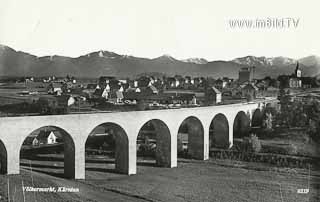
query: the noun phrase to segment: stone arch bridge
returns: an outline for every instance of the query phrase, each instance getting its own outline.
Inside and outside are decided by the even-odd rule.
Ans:
[[[188,150],[193,158],[204,160],[209,159],[209,133],[213,131],[217,130],[215,140],[217,144],[224,145],[230,148],[233,144],[234,128],[237,117],[247,118],[252,123],[258,123],[255,117],[261,117],[261,112],[266,105],[267,101],[259,102],[205,107],[142,111],[107,113],[80,114],[41,116],[15,117],[8,117],[0,118],[0,155],[1,173],[14,174],[19,174],[20,170],[20,149],[27,136],[32,132],[42,127],[49,126],[55,127],[63,130],[68,135],[64,139],[64,158],[65,160],[64,169],[65,176],[74,179],[85,179],[85,146],[87,138],[93,129],[102,124],[110,124],[117,129],[116,138],[115,164],[117,171],[129,175],[136,174],[137,146],[137,137],[141,128],[148,122],[153,122],[157,135],[156,160],[157,164],[167,167],[177,167],[177,137],[180,125],[183,123],[187,125],[189,136]]]

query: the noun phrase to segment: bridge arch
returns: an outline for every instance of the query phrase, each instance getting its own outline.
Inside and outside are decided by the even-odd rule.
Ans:
[[[157,166],[166,167],[171,167],[171,133],[169,129],[169,128],[165,122],[159,119],[154,119],[147,121],[140,129],[137,138],[137,154],[139,154],[142,150],[144,151],[148,150],[148,152],[155,153],[156,164]],[[141,146],[145,146],[146,150],[142,148],[145,148]]]
[[[7,174],[7,151],[5,146],[3,142],[0,139],[0,174]]]
[[[211,122],[209,130],[209,142],[210,148],[214,147],[219,148],[228,148],[230,143],[229,142],[229,123],[227,118],[224,114],[220,113],[215,115]]]
[[[235,117],[233,124],[233,138],[241,138],[249,135],[250,129],[250,120],[247,114],[243,111],[239,111]]]
[[[260,127],[262,126],[263,118],[263,114],[261,110],[260,109],[256,109],[253,113],[252,118],[252,124],[251,122],[252,127]]]
[[[109,156],[114,157],[115,161],[114,160],[115,166],[115,170],[120,173],[128,174],[129,168],[129,150],[128,137],[126,131],[119,125],[115,123],[111,122],[106,122],[99,125],[93,128],[86,140],[85,147],[88,148],[94,148],[93,150],[97,149],[99,153],[100,152],[106,150],[105,154],[109,151]],[[85,153],[91,153],[89,151]]]
[[[199,159],[203,159],[204,153],[204,128],[201,122],[197,117],[193,116],[189,116],[183,120],[179,127],[178,134],[178,139],[177,143],[178,151],[183,152],[187,151],[188,156],[192,158]]]
[[[59,161],[52,166],[44,165],[40,165],[36,164],[32,165],[32,170],[34,170],[54,175],[60,176],[60,174],[56,172],[52,173],[48,171],[42,171],[47,167],[60,169],[63,164],[64,169],[64,174],[62,175],[66,178],[75,179],[75,144],[73,139],[71,135],[65,130],[56,126],[50,125],[48,126],[44,126],[34,130],[25,137],[24,141],[20,147],[20,165],[24,166],[28,169],[30,169],[29,166],[31,166],[29,163],[22,163],[21,159],[24,158],[31,160],[39,160],[41,161],[46,160],[50,161],[54,160]],[[56,154],[63,151],[63,156],[45,157],[40,157],[37,155],[41,153],[45,154],[52,153]],[[46,137],[48,142],[51,135],[51,132],[53,132],[57,139],[55,140],[51,139],[52,143],[41,143],[43,136],[45,141]],[[63,163],[60,162],[63,157]],[[37,167],[42,168],[44,169],[38,169]],[[37,141],[34,140],[37,139]]]

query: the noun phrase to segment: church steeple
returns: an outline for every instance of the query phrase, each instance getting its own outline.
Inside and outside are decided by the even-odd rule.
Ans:
[[[295,76],[298,78],[302,77],[301,76],[301,70],[299,68],[299,63],[298,61],[296,67],[295,72]]]

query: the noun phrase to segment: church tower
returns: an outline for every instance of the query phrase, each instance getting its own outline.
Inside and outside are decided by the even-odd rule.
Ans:
[[[296,67],[295,72],[295,76],[298,78],[302,77],[301,76],[301,70],[299,68],[299,63],[298,61]]]

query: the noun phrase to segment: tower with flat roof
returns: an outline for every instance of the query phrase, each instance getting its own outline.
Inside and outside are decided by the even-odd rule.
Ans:
[[[251,82],[252,80],[251,68],[249,67],[244,67],[240,69],[239,74],[239,82],[242,83],[247,82]]]

